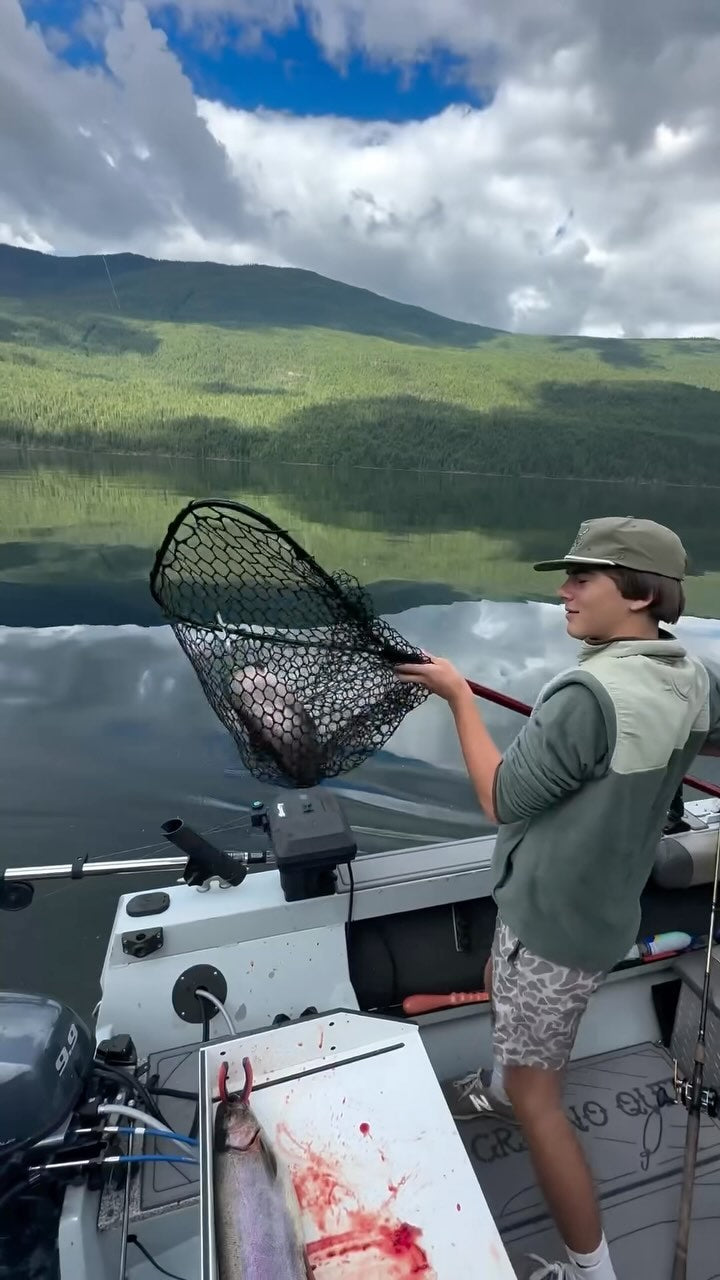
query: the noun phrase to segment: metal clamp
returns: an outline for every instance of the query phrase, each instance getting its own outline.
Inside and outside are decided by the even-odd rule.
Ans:
[[[122,949],[124,953],[138,959],[147,957],[163,947],[164,940],[163,929],[160,927],[155,929],[124,933],[121,935]]]

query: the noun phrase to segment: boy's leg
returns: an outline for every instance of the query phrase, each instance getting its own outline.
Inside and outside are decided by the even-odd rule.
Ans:
[[[496,1063],[492,1069],[479,1068],[462,1077],[446,1081],[442,1086],[444,1097],[455,1121],[472,1121],[482,1117],[497,1116],[510,1123],[517,1124],[512,1106],[503,1086],[502,1067]],[[484,968],[484,989],[492,998],[492,977],[493,955],[496,950],[501,926],[498,918],[490,956]],[[490,1009],[494,1021],[493,1004]]]
[[[562,968],[528,952],[500,920],[493,944],[492,969],[495,1063],[502,1068],[505,1089],[527,1142],[538,1181],[572,1261],[593,1259],[587,1277],[610,1280],[614,1277],[604,1237],[592,1177],[582,1148],[563,1108],[563,1079],[582,1014],[604,975]]]
[[[592,1178],[582,1147],[565,1113],[562,1100],[562,1073],[534,1067],[511,1066],[505,1068],[504,1077],[506,1090],[528,1146],[538,1183],[565,1244],[573,1252],[586,1255],[594,1252],[601,1243],[602,1226]]]

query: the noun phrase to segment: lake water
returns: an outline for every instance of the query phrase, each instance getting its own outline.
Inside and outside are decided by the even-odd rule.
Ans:
[[[720,546],[716,540],[713,490],[547,481],[501,481],[491,477],[236,464],[5,450],[0,453],[0,724],[3,866],[64,862],[81,853],[100,858],[132,851],[171,852],[158,833],[162,822],[177,815],[228,848],[242,848],[249,803],[272,793],[245,772],[229,736],[212,713],[190,665],[148,593],[152,557],[172,517],[191,497],[236,497],[277,520],[328,569],[345,568],[366,584],[382,614],[410,641],[451,659],[470,677],[531,702],[546,679],[575,658],[547,575],[533,575],[532,560],[566,552],[583,517],[631,513],[672,523],[687,544],[697,576],[690,581],[688,617],[676,629],[692,651],[720,665]],[[487,829],[466,779],[449,712],[432,698],[404,721],[386,747],[359,769],[330,783],[342,797],[362,850],[371,851],[468,836]],[[150,876],[41,885],[28,912],[0,916],[0,969],[3,987],[52,993],[87,1014],[98,997],[98,977],[118,893],[163,882]],[[519,727],[517,716],[486,705],[486,720],[502,749]],[[696,774],[715,778],[712,762],[697,762]]]

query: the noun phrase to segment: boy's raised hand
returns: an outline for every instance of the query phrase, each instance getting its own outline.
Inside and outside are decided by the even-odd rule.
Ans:
[[[444,658],[426,654],[429,661],[425,663],[399,664],[394,668],[398,679],[402,682],[419,683],[435,694],[450,702],[456,701],[459,697],[470,694],[466,679],[450,661]]]

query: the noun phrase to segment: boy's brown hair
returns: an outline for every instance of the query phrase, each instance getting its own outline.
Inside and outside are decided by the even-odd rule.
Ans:
[[[685,610],[686,601],[682,583],[678,580],[651,573],[618,566],[601,569],[603,572],[615,582],[623,598],[633,600],[652,598],[647,611],[652,618],[659,623],[663,622],[672,624],[676,623]]]

